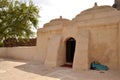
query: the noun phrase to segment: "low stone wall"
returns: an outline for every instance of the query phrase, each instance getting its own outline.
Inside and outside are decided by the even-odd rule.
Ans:
[[[14,47],[4,48],[0,48],[0,57],[3,58],[3,57],[17,59],[25,60],[34,61],[42,61],[41,58],[41,57],[38,53],[36,46],[32,47]]]
[[[7,49],[5,48],[0,48],[0,58],[7,57]]]

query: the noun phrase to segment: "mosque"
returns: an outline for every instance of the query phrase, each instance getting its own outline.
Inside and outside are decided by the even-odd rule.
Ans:
[[[120,0],[115,0],[113,7],[109,6],[98,6],[96,2],[94,6],[94,7],[88,9],[83,11],[74,18],[71,20],[65,19],[60,16],[60,18],[54,19],[44,25],[43,28],[40,28],[37,33],[38,37],[37,38],[37,46],[39,54],[41,54],[41,60],[46,66],[55,67],[57,67],[66,64],[72,65],[72,69],[77,71],[82,70],[89,70],[91,62],[96,61],[102,64],[107,65],[110,69],[115,70],[120,70],[120,10]]]

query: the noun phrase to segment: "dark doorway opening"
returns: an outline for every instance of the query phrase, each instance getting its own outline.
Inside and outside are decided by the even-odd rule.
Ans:
[[[73,38],[69,38],[66,42],[66,64],[64,65],[71,67],[72,67],[73,62],[74,58],[75,47],[76,45],[76,40]]]

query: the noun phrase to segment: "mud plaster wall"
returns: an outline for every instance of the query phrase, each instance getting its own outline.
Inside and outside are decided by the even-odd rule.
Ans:
[[[65,57],[64,50],[65,52],[64,48],[65,50],[64,45],[62,38],[63,40],[62,35],[63,30],[61,29],[57,29],[52,31],[51,30],[50,39],[54,37],[59,36],[57,37],[61,36],[60,43],[58,43],[59,45],[58,53],[56,57],[57,57],[56,64],[56,66],[59,66],[63,64],[64,62],[65,64]],[[56,43],[56,45],[57,45],[57,44]],[[52,45],[52,47],[53,47],[53,46]],[[53,50],[54,50],[54,49],[53,48]]]
[[[119,69],[117,68],[118,62],[118,58],[117,54],[118,56],[117,47],[118,33],[117,28],[114,24],[114,26],[107,26],[96,28],[92,28],[90,31],[90,35],[92,36],[90,36],[89,51],[89,59],[90,63],[93,61],[97,61],[105,65],[109,66],[110,69]]]
[[[48,44],[47,51],[47,55],[44,63],[46,63],[44,64],[52,67],[58,66],[59,65],[59,61],[58,63],[59,59],[58,58],[59,54],[61,54],[62,53],[60,47],[61,49],[60,45],[61,47],[61,41],[62,39],[61,34],[62,30],[60,29],[56,29],[54,30],[50,30],[48,31],[49,35]]]
[[[38,53],[40,57],[41,55],[41,59],[43,63],[45,62],[48,51],[48,48],[49,46],[52,47],[54,46],[48,45],[50,40],[54,37],[56,36],[60,36],[62,31],[61,29],[53,30],[47,29],[49,30],[42,30],[42,31],[38,33],[37,43]],[[54,49],[53,48],[53,50],[54,50]],[[51,53],[51,55],[52,55],[52,54]]]
[[[8,50],[7,52],[6,48],[0,48],[0,58],[6,57],[5,58],[7,57]]]
[[[42,33],[39,33],[37,41],[37,45],[38,51],[39,56],[41,56],[41,61],[44,62],[45,60],[47,51],[48,41],[49,38],[47,37],[49,36],[48,33],[44,32],[40,32]]]

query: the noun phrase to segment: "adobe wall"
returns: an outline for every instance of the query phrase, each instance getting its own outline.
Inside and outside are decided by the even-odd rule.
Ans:
[[[119,60],[118,61],[119,71],[120,69],[120,23],[117,25],[119,26],[118,29],[119,30],[118,35],[118,54],[119,52],[118,56]]]
[[[41,62],[39,63],[43,63],[42,60],[42,56],[39,56],[39,53],[36,51],[38,51],[36,47],[10,47],[8,48],[0,48],[0,57],[2,58],[6,57],[4,58],[10,58],[23,60],[36,61]]]
[[[94,61],[100,62],[102,64],[106,65],[111,69],[117,70],[118,68],[118,45],[117,47],[118,41],[118,28],[117,24],[112,24],[114,25],[101,25],[89,27],[85,26],[81,28],[79,27],[73,28],[75,27],[70,27],[70,29],[67,29],[67,28],[63,31],[65,32],[64,35],[64,39],[66,39],[70,37],[71,37],[75,38],[76,42],[76,46],[74,60],[75,61],[73,66],[74,70],[86,70],[90,68],[90,63]],[[87,37],[84,35],[84,31],[88,31],[89,36]],[[84,40],[85,42],[87,38],[88,38],[88,42],[86,42],[84,44]],[[83,36],[79,36],[81,32],[83,32],[82,35]],[[61,54],[66,54],[65,51]],[[80,66],[84,64],[86,66]],[[85,39],[82,41],[80,40]],[[84,48],[82,47],[87,46]],[[85,51],[82,50],[86,49],[85,50]],[[86,38],[84,38],[85,36]],[[63,43],[65,44],[65,42]],[[65,49],[65,45],[64,46]],[[88,49],[87,47],[88,45]],[[83,53],[85,54],[82,54]]]
[[[7,56],[7,49],[5,48],[0,48],[0,58],[6,58]]]
[[[109,66],[110,69],[118,69],[118,55],[117,57],[118,53],[117,48],[118,36],[117,36],[118,34],[117,27],[113,25],[111,26],[104,26],[100,28],[92,29],[91,32],[90,42],[89,51],[90,49],[89,54],[89,56],[90,62],[95,61],[97,61],[105,65]]]
[[[76,40],[76,45],[75,49],[76,47],[75,51],[73,65],[73,70],[78,71],[85,70],[89,70],[89,57],[88,59],[89,53],[88,54],[89,50],[88,52],[89,46],[89,35],[90,37],[89,32],[88,30],[82,30],[78,31],[78,32],[75,38]]]
[[[39,56],[43,56],[41,57],[42,59],[41,58],[42,62],[44,62],[46,57],[47,52],[48,40],[49,39],[48,35],[49,37],[48,33],[44,32],[42,32],[38,34],[37,43],[37,47],[39,55]]]
[[[49,66],[59,66],[65,63],[66,63],[66,40],[72,37],[76,40],[76,49],[74,58],[73,69],[76,70],[88,70],[90,67],[90,63],[94,61],[97,61],[101,63],[102,64],[106,65],[111,69],[118,69],[118,62],[120,59],[118,57],[118,28],[117,24],[112,24],[110,25],[106,25],[90,26],[89,27],[87,26],[83,28],[79,27],[72,27],[74,26],[68,27],[64,27],[63,30],[57,29],[52,30],[48,29],[46,32],[46,30],[43,32],[39,33],[39,36],[40,40],[38,39],[40,43],[38,44],[40,45],[39,48],[40,54],[43,53],[42,56],[44,59],[41,59],[44,61],[45,59],[45,64],[47,64]],[[61,40],[59,44],[59,45],[56,42],[56,45],[52,46],[53,48],[51,48],[47,45],[49,45],[49,41],[55,37],[55,36],[59,36],[62,35]],[[89,32],[89,36],[86,38],[85,39],[84,31],[85,31]],[[52,52],[51,51],[55,51],[54,49],[58,50],[55,53],[55,54]],[[88,38],[88,42],[83,43],[83,42]],[[83,31],[82,36],[78,36],[82,33]],[[83,49],[83,46],[85,46],[87,47]],[[82,63],[82,65],[84,64],[86,66],[81,66]],[[60,46],[57,49],[56,48],[57,46]],[[50,49],[49,53],[48,51],[48,49]],[[83,41],[81,41],[82,39],[83,37]],[[52,53],[51,55],[50,52]],[[50,57],[45,57],[48,56]],[[86,60],[86,64],[85,62]],[[82,42],[79,42],[80,41]],[[41,50],[40,49],[41,47]],[[84,50],[86,51],[83,51]],[[83,53],[85,54],[82,54]]]
[[[111,69],[117,70],[120,66],[118,68],[118,62],[119,60],[118,53],[119,55],[118,50],[118,25],[116,24],[112,24],[114,25],[108,25],[88,26],[90,27],[85,26],[84,28],[79,27],[79,30],[88,30],[89,32],[89,44],[88,42],[89,47],[88,54],[89,62],[89,66],[90,68],[90,63],[94,61],[100,62],[102,64],[106,65]]]
[[[7,52],[7,57],[10,58],[18,59],[29,60],[34,60],[36,55],[35,56],[36,52],[36,47],[12,47],[14,48],[10,47],[12,48],[7,48],[8,54]]]
[[[61,45],[58,45],[62,42],[58,40],[60,39],[57,39],[58,36],[61,40],[61,37],[60,37],[62,33],[62,29],[57,27],[56,29],[56,26],[54,26],[50,28],[45,28],[39,29],[38,33],[37,46],[38,52],[40,55],[41,57],[42,55],[42,62],[44,62],[44,64],[49,66],[54,67],[59,65],[58,60],[57,61],[58,57],[57,59],[58,54],[55,54],[59,52],[59,48],[57,48]]]

